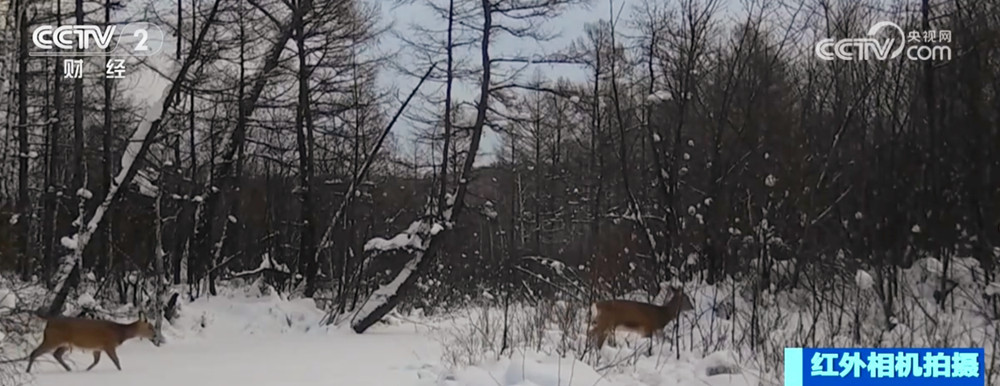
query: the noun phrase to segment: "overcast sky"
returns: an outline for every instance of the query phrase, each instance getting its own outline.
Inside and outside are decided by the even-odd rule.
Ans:
[[[496,40],[493,48],[494,56],[524,56],[539,55],[565,48],[574,40],[582,36],[585,24],[608,16],[609,10],[607,0],[591,0],[592,5],[576,6],[568,9],[559,17],[546,22],[543,27],[547,33],[557,36],[548,42],[535,42],[507,37]],[[365,0],[379,7],[383,17],[382,25],[391,25],[392,30],[382,37],[377,49],[382,53],[391,53],[399,65],[406,65],[405,45],[395,34],[411,31],[414,24],[442,29],[442,21],[429,9],[421,5],[398,5],[396,0]],[[168,85],[166,81],[151,71],[129,71],[129,75],[124,81],[130,90],[129,94],[142,98],[150,97],[149,104],[160,94],[159,90]],[[379,80],[380,87],[396,89],[400,100],[410,91],[417,81],[414,77],[401,74],[387,66],[380,69]],[[580,68],[569,65],[534,65],[545,77],[563,77],[576,80],[585,80],[585,72]],[[477,161],[478,166],[494,160],[495,149],[500,142],[495,132],[486,131]],[[394,129],[401,145],[408,146],[412,144],[415,130],[412,122],[401,120]],[[455,95],[456,100],[471,101],[478,97],[478,88],[471,84],[456,86]],[[173,42],[169,33],[160,56],[172,59]],[[424,91],[432,91],[440,85],[426,84]],[[398,106],[397,102],[387,109],[391,114]],[[473,57],[469,60],[478,64],[478,57]],[[535,70],[527,70],[528,75]]]
[[[592,0],[590,6],[576,6],[567,10],[560,16],[544,23],[543,27],[547,33],[558,35],[548,42],[535,42],[524,39],[515,39],[508,37],[502,37],[494,43],[493,56],[529,56],[550,53],[567,47],[570,43],[583,35],[585,24],[607,17],[609,10],[607,0]],[[394,31],[403,32],[411,30],[414,23],[437,30],[442,30],[444,21],[423,5],[394,5],[392,1],[366,0],[380,5],[386,24],[391,23]],[[401,75],[392,69],[386,68],[380,73],[380,82],[383,87],[396,87],[403,98],[418,81],[412,77]],[[584,80],[586,75],[583,69],[570,65],[534,65],[544,76],[553,78],[563,77],[575,80]],[[499,142],[498,135],[487,128],[476,164],[482,165],[495,159],[495,152]],[[455,97],[462,100],[471,101],[478,97],[478,88],[472,84],[466,84],[456,88]],[[392,34],[387,34],[382,41],[381,50],[388,53],[394,53],[404,47],[404,43]],[[401,140],[405,138],[412,140],[414,128],[411,122],[401,122],[396,132]],[[405,63],[406,59],[405,52],[394,56],[395,60]],[[473,63],[478,63],[478,56],[468,58]],[[424,86],[431,90],[439,85]],[[535,70],[527,70],[524,74],[531,74]]]
[[[555,38],[546,42],[535,42],[524,39],[501,38],[495,42],[492,51],[494,56],[529,56],[550,53],[567,47],[570,43],[583,35],[584,25],[609,16],[608,0],[591,0],[591,4],[569,8],[560,16],[544,23],[543,27],[547,33],[554,34]],[[391,25],[392,31],[386,33],[381,39],[378,49],[381,53],[393,53],[392,57],[398,64],[407,65],[404,44],[395,34],[411,32],[414,23],[440,30],[444,21],[423,5],[398,5],[396,0],[364,0],[379,7],[383,18],[382,25]],[[144,99],[149,99],[148,103],[153,103],[162,88],[167,86],[167,81],[153,72],[137,70],[129,70],[129,75],[124,81],[130,90],[128,94]],[[387,66],[380,69],[379,80],[380,87],[396,89],[400,100],[416,85],[416,78],[398,73],[393,67]],[[545,77],[554,79],[560,77],[581,81],[587,77],[582,68],[570,65],[533,65]],[[477,161],[478,166],[495,160],[495,151],[500,138],[487,128]],[[393,130],[401,145],[408,146],[411,155],[415,129],[414,123],[402,119]],[[471,84],[457,85],[455,92],[456,100],[472,102],[478,96],[478,88]],[[173,58],[174,44],[168,33],[162,50],[158,56],[164,59]],[[426,84],[424,91],[436,91],[438,84]],[[398,102],[386,109],[391,113],[397,109]],[[478,64],[478,56],[468,58],[473,63]],[[627,15],[630,11],[628,3],[624,8]],[[532,74],[535,69],[529,69],[524,74]],[[620,5],[622,0],[616,0],[616,7]],[[165,7],[174,2],[167,0]]]
[[[492,56],[515,56],[526,57],[554,52],[565,48],[584,35],[584,28],[586,24],[609,19],[612,5],[609,0],[590,0],[585,4],[568,8],[559,16],[542,24],[546,33],[558,35],[553,39],[542,43],[505,36],[493,43]],[[436,15],[424,5],[397,5],[395,0],[366,0],[379,5],[386,23],[391,23],[394,31],[399,32],[411,31],[414,23],[436,30],[444,30],[446,21]],[[565,78],[575,81],[586,81],[587,73],[582,67],[571,65],[536,65],[522,73],[525,77],[532,75],[536,70],[549,79]],[[395,87],[405,96],[418,81],[411,76],[403,76],[387,68],[379,75],[382,87]],[[640,0],[614,0],[614,11],[620,12],[618,29],[621,38],[635,34],[626,21],[632,16],[636,5],[640,4]],[[484,133],[484,140],[477,158],[477,165],[486,164],[494,160],[500,140],[497,134],[488,129]],[[473,84],[466,84],[456,90],[456,98],[466,101],[471,101],[478,97],[478,87]],[[404,43],[389,33],[383,40],[381,49],[387,52],[396,52]],[[404,122],[395,130],[398,135],[412,138],[413,126],[408,122]],[[720,10],[724,14],[732,11],[736,1],[722,0]],[[421,4],[432,1],[445,6],[448,0],[418,0],[413,2]],[[473,52],[470,62],[479,63],[478,53]],[[405,53],[393,56],[396,61],[405,61]]]

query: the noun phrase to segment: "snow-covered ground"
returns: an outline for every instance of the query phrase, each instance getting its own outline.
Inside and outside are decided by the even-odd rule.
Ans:
[[[272,296],[259,299],[239,298],[212,298],[185,305],[181,318],[172,325],[165,327],[166,344],[156,347],[146,340],[134,340],[124,343],[118,352],[124,369],[120,373],[106,357],[92,372],[83,371],[92,359],[89,353],[74,352],[69,355],[74,372],[65,372],[49,355],[33,369],[34,385],[122,386],[233,385],[432,385],[435,373],[425,370],[440,359],[439,346],[415,325],[381,326],[361,336],[346,329],[318,327],[322,312],[308,304],[309,300],[285,301]]]
[[[1000,334],[1000,323],[992,315],[990,301],[995,283],[984,283],[975,260],[955,258],[949,278],[958,284],[945,308],[936,305],[933,296],[942,271],[937,260],[925,259],[898,273],[899,292],[895,315],[887,318],[875,292],[885,276],[866,271],[844,272],[833,286],[813,292],[805,289],[759,290],[755,283],[684,284],[696,307],[666,328],[667,336],[647,356],[648,340],[620,333],[617,347],[606,346],[597,354],[584,350],[585,308],[562,301],[544,300],[540,303],[512,305],[505,316],[492,294],[459,310],[427,316],[420,309],[408,310],[405,315],[393,314],[383,323],[358,336],[343,323],[341,327],[323,327],[324,314],[310,299],[286,299],[273,294],[250,294],[245,284],[222,295],[182,304],[179,318],[163,328],[167,343],[157,348],[147,341],[128,341],[119,350],[124,371],[118,372],[106,357],[93,372],[84,372],[92,357],[86,352],[72,352],[69,357],[75,370],[68,374],[46,355],[28,380],[34,385],[167,386],[190,385],[242,385],[561,386],[575,385],[638,386],[735,386],[780,385],[783,347],[985,347],[988,371],[993,382],[999,379],[994,353]],[[36,321],[29,343],[40,340],[41,323]],[[9,309],[17,302],[5,294],[0,305]],[[783,271],[775,269],[772,276],[779,280]],[[0,351],[0,356],[15,357],[11,351]],[[24,363],[15,365],[22,372]]]
[[[269,334],[184,340],[157,348],[146,342],[129,342],[118,351],[124,369],[120,373],[107,358],[90,372],[82,371],[91,361],[90,355],[79,353],[72,355],[74,372],[69,373],[50,360],[35,368],[35,384],[41,386],[73,385],[82,386],[117,386],[242,385],[408,385],[432,384],[421,381],[421,377],[432,379],[433,373],[421,370],[425,363],[436,360],[436,347],[419,334],[400,328],[373,331],[370,335],[361,336],[345,333],[315,334]]]
[[[124,371],[118,371],[107,357],[91,372],[84,371],[92,359],[89,353],[74,351],[67,356],[74,372],[65,372],[48,354],[37,362],[30,381],[37,386],[111,386],[246,385],[364,385],[467,386],[662,385],[697,385],[739,386],[752,384],[738,375],[706,376],[705,368],[721,359],[687,360],[655,364],[648,362],[629,373],[605,370],[600,373],[586,363],[573,359],[522,351],[498,360],[485,360],[474,366],[454,368],[443,363],[443,338],[453,322],[430,324],[426,321],[413,322],[396,319],[390,324],[380,324],[360,336],[345,327],[320,327],[322,313],[306,300],[287,301],[272,295],[258,298],[237,296],[203,299],[184,305],[179,319],[164,328],[167,343],[157,348],[145,340],[130,340],[118,349]]]

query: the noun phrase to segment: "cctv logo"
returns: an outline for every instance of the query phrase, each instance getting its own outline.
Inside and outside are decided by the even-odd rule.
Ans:
[[[70,50],[76,48],[83,50],[88,50],[93,42],[102,50],[108,48],[111,44],[115,32],[116,26],[110,26],[103,28],[93,25],[68,25],[59,27],[45,26],[41,26],[35,29],[32,35],[32,40],[36,48],[44,50],[51,50],[55,47],[65,50]]]
[[[879,60],[895,59],[901,55],[904,49],[905,41],[905,35],[903,31],[897,24],[887,21],[882,21],[873,25],[867,32],[868,38],[856,38],[836,40],[829,38],[820,40],[815,47],[815,53],[818,58],[829,61],[836,59],[849,61],[856,60],[867,60],[873,57]],[[873,37],[888,26],[898,32],[899,40],[891,38],[880,41]],[[893,46],[898,40],[898,47],[893,50]]]
[[[881,21],[873,25],[867,32],[868,38],[856,38],[836,40],[828,38],[820,40],[814,48],[815,55],[821,60],[830,61],[837,59],[847,61],[868,60],[873,58],[882,61],[900,57],[904,52],[907,59],[915,61],[947,61],[952,59],[951,47],[945,43],[950,43],[951,33],[947,30],[911,31],[908,36],[897,24],[886,21]],[[887,27],[890,32],[890,37],[880,40],[874,37]],[[907,41],[917,43],[907,46]],[[923,44],[919,43],[923,35]]]
[[[50,25],[43,25],[36,28],[31,35],[35,48],[29,52],[29,56],[66,56],[70,57],[91,56],[150,56],[159,52],[163,45],[164,37],[162,29],[155,24],[141,22],[122,25],[99,26],[95,25],[70,25],[54,27]]]

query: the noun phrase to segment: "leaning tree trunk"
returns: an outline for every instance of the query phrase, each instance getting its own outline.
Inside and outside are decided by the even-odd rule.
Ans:
[[[67,237],[63,244],[72,251],[64,257],[57,272],[53,293],[47,301],[47,306],[43,312],[48,315],[57,315],[61,312],[71,287],[69,284],[74,276],[78,274],[83,252],[110,207],[117,197],[121,188],[130,184],[138,170],[137,162],[141,162],[159,131],[162,123],[181,89],[181,82],[186,76],[198,54],[209,28],[217,13],[221,0],[216,0],[191,50],[191,54],[176,71],[176,76],[170,77],[174,80],[153,109],[148,110],[145,116],[132,136],[122,156],[122,169],[116,176],[108,193],[84,225],[82,215],[80,228],[72,237]]]
[[[189,256],[189,277],[198,280],[197,275],[193,275],[190,270],[202,263],[213,259],[211,236],[210,232],[214,210],[219,206],[220,194],[226,190],[226,186],[232,184],[232,178],[237,161],[243,148],[246,137],[247,121],[252,115],[256,107],[256,102],[260,97],[269,79],[268,75],[280,64],[280,57],[285,48],[286,44],[295,32],[295,20],[301,19],[305,12],[312,8],[312,0],[303,0],[302,4],[296,8],[289,20],[283,27],[267,54],[263,66],[257,74],[249,94],[241,101],[237,119],[237,123],[223,153],[220,165],[212,174],[225,180],[218,189],[210,188],[207,193],[203,210],[195,230],[196,240],[192,240],[191,256]],[[211,18],[204,25],[211,25]],[[207,272],[199,272],[196,274],[207,274]]]
[[[362,333],[391,311],[412,287],[418,277],[430,267],[436,253],[442,242],[443,238],[454,224],[464,207],[464,199],[485,124],[489,103],[491,75],[490,44],[491,32],[493,28],[492,13],[492,4],[490,0],[483,0],[483,32],[480,52],[483,69],[476,119],[472,127],[472,133],[465,161],[453,202],[440,214],[443,225],[436,222],[432,224],[423,221],[417,226],[412,226],[408,231],[416,234],[423,241],[410,260],[406,263],[391,282],[382,286],[373,293],[358,312],[359,317],[352,322],[352,329],[358,333]]]
[[[367,174],[370,167],[388,135],[411,101],[424,83],[436,68],[432,65],[422,77],[417,84],[411,91],[382,132],[375,144],[365,159],[363,164],[358,170],[352,180],[345,194],[345,198],[335,213],[332,220],[328,225],[316,250],[316,254],[314,258],[318,261],[318,257],[320,253],[331,245],[331,238],[334,231],[340,223],[345,218],[353,200],[356,196],[355,192]],[[333,318],[328,315],[326,324],[333,323]],[[357,295],[357,291],[355,291],[355,298]]]

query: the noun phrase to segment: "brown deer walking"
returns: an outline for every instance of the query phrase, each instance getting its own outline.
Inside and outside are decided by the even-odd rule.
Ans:
[[[691,299],[680,289],[675,289],[673,297],[663,306],[628,300],[615,300],[601,301],[593,304],[592,308],[594,315],[592,322],[593,326],[588,335],[592,342],[596,343],[598,349],[602,348],[607,337],[620,327],[636,332],[647,338],[652,338],[655,333],[661,333],[663,328],[671,321],[676,319],[681,312],[694,309]]]
[[[30,353],[28,366],[26,371],[30,373],[33,362],[38,357],[47,353],[51,352],[57,361],[68,371],[72,371],[70,367],[65,363],[62,357],[69,349],[76,348],[93,352],[94,362],[86,369],[89,371],[98,364],[102,350],[109,356],[120,372],[121,368],[116,351],[117,347],[127,340],[137,337],[147,338],[158,346],[154,329],[141,313],[139,320],[129,324],[122,324],[114,322],[94,319],[59,317],[43,317],[47,322],[44,331],[43,339],[39,346]]]

